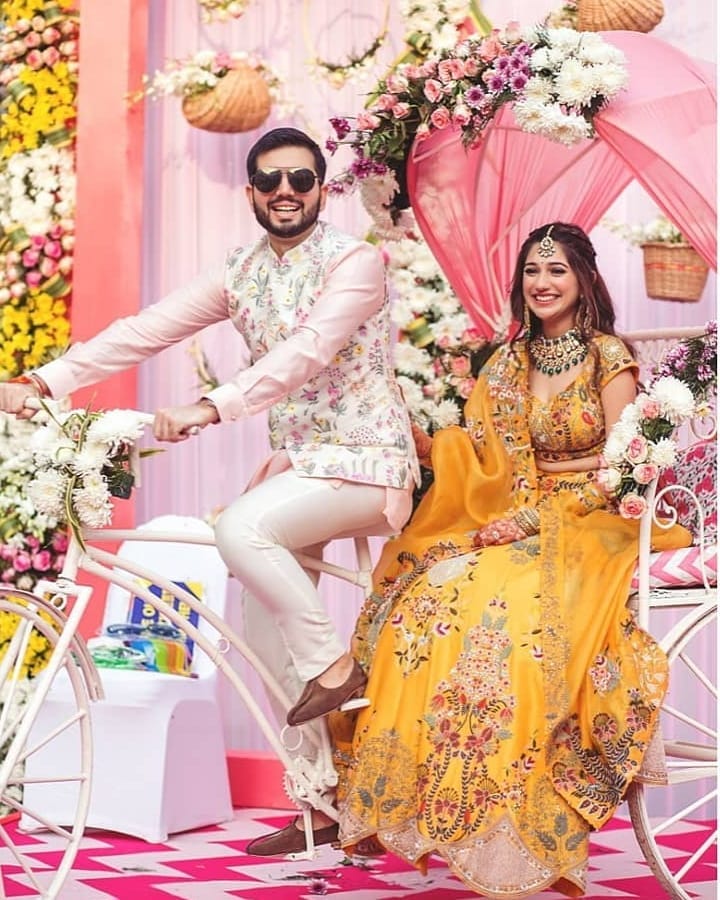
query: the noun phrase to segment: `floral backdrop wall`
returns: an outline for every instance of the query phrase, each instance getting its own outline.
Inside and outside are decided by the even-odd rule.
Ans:
[[[36,366],[62,351],[69,339],[69,309],[71,290],[75,180],[74,138],[75,100],[77,87],[79,21],[73,0],[11,0],[3,3],[0,25],[0,162],[0,332],[4,338],[0,350],[0,380]]]

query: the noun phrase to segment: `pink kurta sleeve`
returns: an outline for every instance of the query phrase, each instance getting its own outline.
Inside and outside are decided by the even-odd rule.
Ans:
[[[47,384],[53,397],[60,398],[79,388],[94,384],[117,372],[137,364],[158,352],[196,333],[205,327],[228,318],[227,301],[224,288],[224,264],[220,264],[199,275],[188,284],[172,292],[156,303],[149,306],[136,315],[118,319],[89,340],[75,344],[61,357],[39,368],[37,372]]]
[[[327,365],[361,325],[381,309],[385,301],[385,274],[382,259],[378,251],[369,244],[359,243],[337,257],[329,267],[322,292],[308,317],[287,339],[276,344],[250,367],[241,371],[230,381],[205,394],[216,406],[222,421],[246,417],[269,408],[293,390],[304,384]]]

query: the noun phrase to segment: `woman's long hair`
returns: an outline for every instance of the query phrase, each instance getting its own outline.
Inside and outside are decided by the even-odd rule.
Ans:
[[[560,222],[551,222],[534,229],[525,240],[519,252],[511,286],[510,299],[512,316],[521,326],[513,339],[534,337],[540,330],[540,320],[528,309],[530,328],[526,327],[526,306],[523,293],[523,277],[526,260],[532,246],[540,242],[552,227],[550,236],[553,241],[561,244],[570,267],[578,279],[580,294],[576,317],[576,323],[584,339],[589,343],[595,331],[615,335],[615,310],[605,281],[597,270],[595,249],[587,234],[577,225]]]

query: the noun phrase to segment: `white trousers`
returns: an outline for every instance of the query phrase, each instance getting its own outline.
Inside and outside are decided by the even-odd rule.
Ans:
[[[287,692],[291,700],[296,700],[304,683],[320,674],[348,650],[340,639],[319,595],[316,576],[303,569],[292,551],[299,551],[319,557],[325,544],[334,539],[353,536],[388,535],[391,531],[384,514],[387,501],[387,489],[382,486],[299,476],[291,469],[272,476],[249,490],[224,510],[216,524],[216,537],[218,549],[229,570],[245,587],[256,603],[248,602],[246,612],[246,639],[287,689],[297,680]],[[261,608],[247,616],[254,604]]]

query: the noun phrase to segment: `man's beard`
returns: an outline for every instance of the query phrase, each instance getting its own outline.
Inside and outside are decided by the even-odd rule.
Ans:
[[[269,214],[260,208],[253,199],[253,208],[257,223],[271,235],[280,238],[293,238],[307,231],[318,219],[320,212],[320,204],[319,200],[311,207],[302,209],[300,220],[296,223],[290,223],[278,225],[272,224]]]

